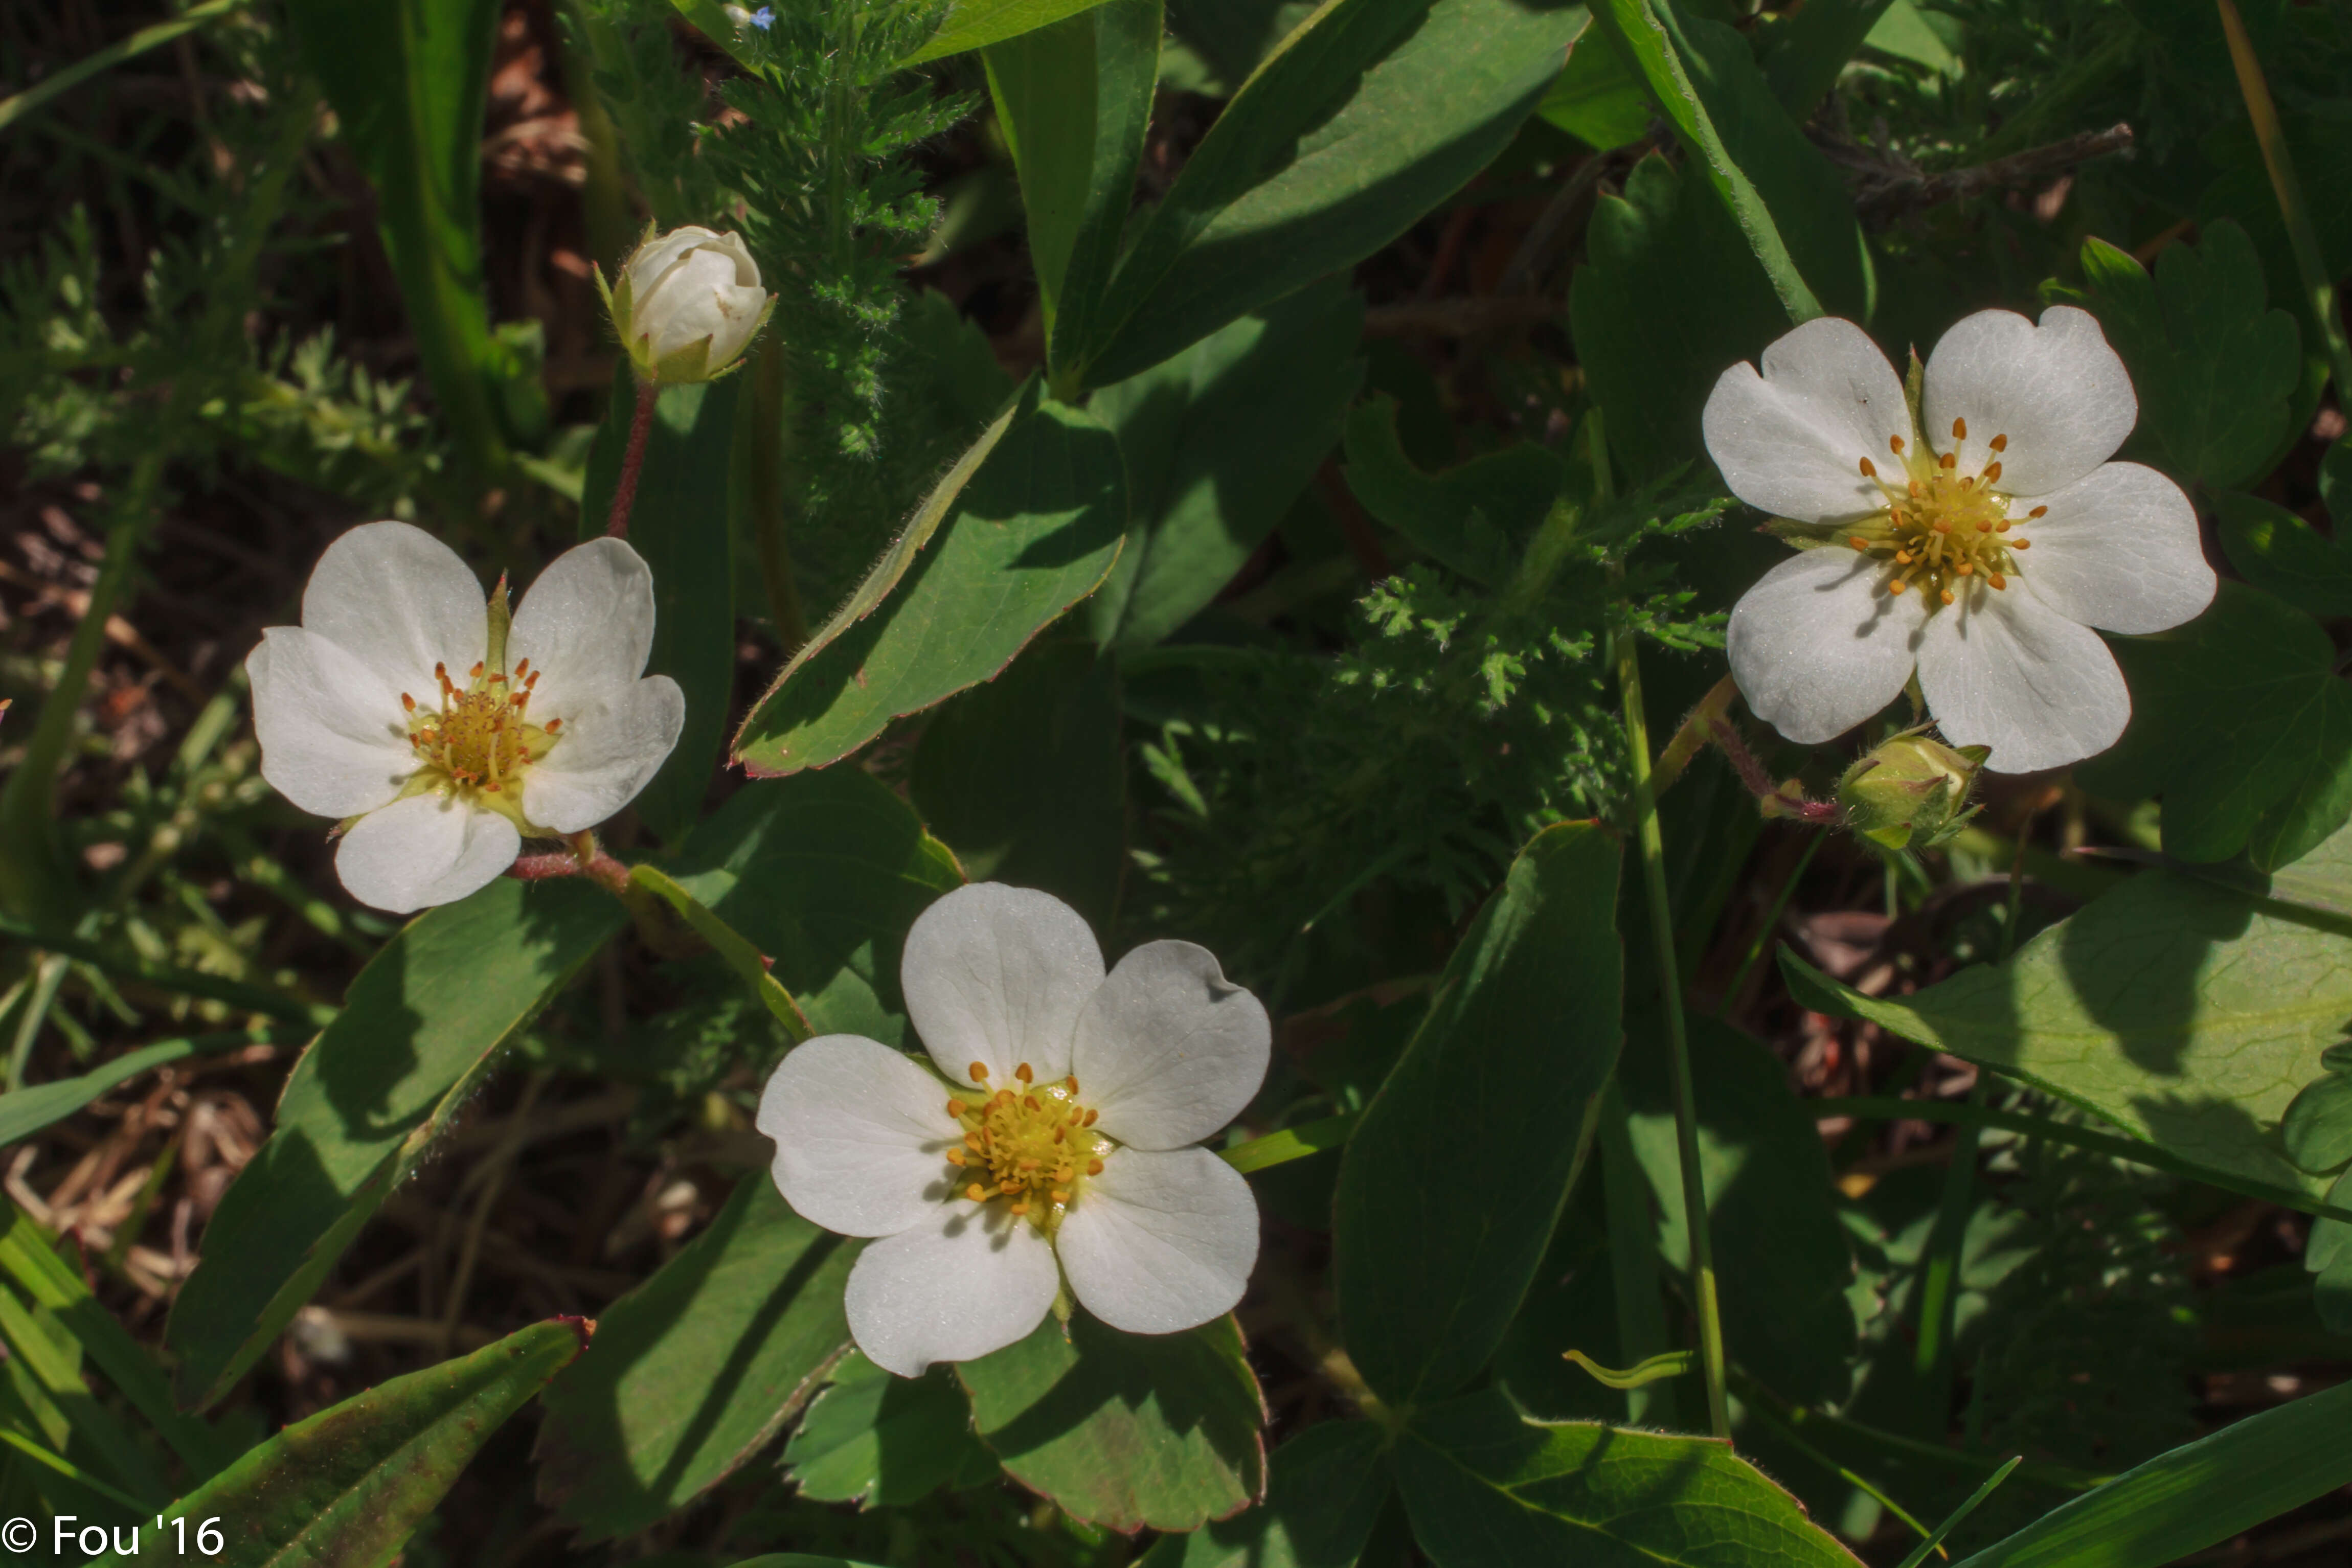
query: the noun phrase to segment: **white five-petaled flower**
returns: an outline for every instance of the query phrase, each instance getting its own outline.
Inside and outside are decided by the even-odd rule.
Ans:
[[[1131,950],[1108,975],[1096,939],[1076,912],[1045,893],[981,883],[945,894],[914,923],[900,973],[908,1016],[939,1071],[863,1036],[820,1036],[790,1051],[766,1084],[756,1124],[777,1144],[773,1176],[787,1203],[815,1225],[871,1241],[853,1267],[845,1298],[850,1332],[871,1361],[900,1375],[916,1376],[932,1363],[972,1360],[1027,1336],[1055,1305],[1065,1280],[1078,1303],[1113,1328],[1147,1334],[1180,1332],[1226,1312],[1238,1302],[1258,1251],[1257,1207],[1245,1179],[1200,1142],[1232,1121],[1259,1088],[1272,1039],[1266,1012],[1250,991],[1226,981],[1213,956],[1189,942],[1159,940]]]
[[[1979,311],[1950,328],[1925,363],[1916,422],[1892,366],[1857,325],[1828,317],[1801,325],[1764,350],[1761,369],[1741,362],[1721,375],[1703,414],[1704,438],[1728,486],[1742,501],[1808,528],[1820,545],[1771,570],[1735,606],[1726,637],[1732,671],[1751,708],[1793,741],[1823,742],[1871,716],[1903,691],[1915,668],[1929,710],[1954,745],[1990,747],[1992,769],[2019,773],[2071,764],[2112,746],[2130,718],[2129,695],[2112,654],[2094,630],[2154,633],[2193,619],[2213,600],[2217,580],[2201,550],[2195,511],[2177,484],[2142,465],[2107,461],[2134,426],[2138,407],[2127,372],[2091,314],[2062,305],[2034,322],[2008,310]]]
[[[693,225],[648,237],[626,261],[604,298],[623,346],[644,380],[667,383],[701,382],[717,375],[735,361],[772,311],[774,298],[762,287],[759,267],[740,237]]]
[[[566,550],[541,574],[507,623],[503,583],[489,601],[457,553],[415,526],[389,520],[351,528],[324,551],[304,591],[301,626],[269,628],[247,662],[264,778],[300,809],[349,821],[335,862],[346,889],[367,904],[400,914],[467,897],[512,865],[524,834],[551,838],[587,831],[619,811],[645,787],[675,746],[684,720],[684,695],[668,676],[641,676],[651,649],[656,612],[650,571],[625,541],[603,538]]]

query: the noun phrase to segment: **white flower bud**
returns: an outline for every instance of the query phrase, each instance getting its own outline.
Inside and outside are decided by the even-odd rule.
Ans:
[[[649,237],[626,262],[604,298],[617,332],[641,378],[662,384],[708,381],[731,366],[765,322],[773,307],[773,298],[761,287],[758,267],[738,235],[690,225]]]

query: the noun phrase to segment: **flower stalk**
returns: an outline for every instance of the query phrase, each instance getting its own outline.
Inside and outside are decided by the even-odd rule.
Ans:
[[[635,388],[634,404],[628,437],[615,486],[605,529],[606,537],[625,540],[660,389],[657,384],[640,382]]]
[[[1633,805],[1654,956],[1666,1019],[1677,1149],[1685,1206],[1693,1301],[1698,1317],[1699,1350],[1712,1435],[1728,1439],[1729,1428],[1723,1340],[1708,1227],[1708,1210],[1697,1138],[1693,1077],[1672,917],[1669,907],[1635,637],[1622,631],[1616,640],[1616,654],[1633,787]]]

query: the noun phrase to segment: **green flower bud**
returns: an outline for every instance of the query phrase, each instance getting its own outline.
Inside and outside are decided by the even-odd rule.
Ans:
[[[1906,732],[1889,740],[1856,762],[1841,779],[1834,796],[1849,827],[1859,834],[1890,849],[1934,847],[1949,840],[1974,811],[1968,800],[1990,749],[1983,747],[1951,747],[1916,732]]]
[[[596,280],[618,335],[641,380],[666,384],[709,381],[732,366],[772,313],[775,298],[761,287],[759,268],[738,235],[690,225],[649,236],[624,265],[616,282],[608,288],[599,271]]]

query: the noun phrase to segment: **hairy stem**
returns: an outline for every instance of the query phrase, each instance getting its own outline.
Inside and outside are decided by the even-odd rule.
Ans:
[[[1654,952],[1666,1019],[1677,1145],[1688,1242],[1692,1296],[1698,1318],[1699,1347],[1712,1434],[1729,1438],[1724,1348],[1708,1228],[1708,1210],[1697,1137],[1692,1071],[1673,923],[1668,901],[1635,638],[1622,631],[1617,636],[1617,660],[1633,785],[1634,816]]]
[[[659,392],[658,384],[642,382],[636,383],[629,435],[615,486],[605,531],[607,537],[625,540],[635,497]]]

